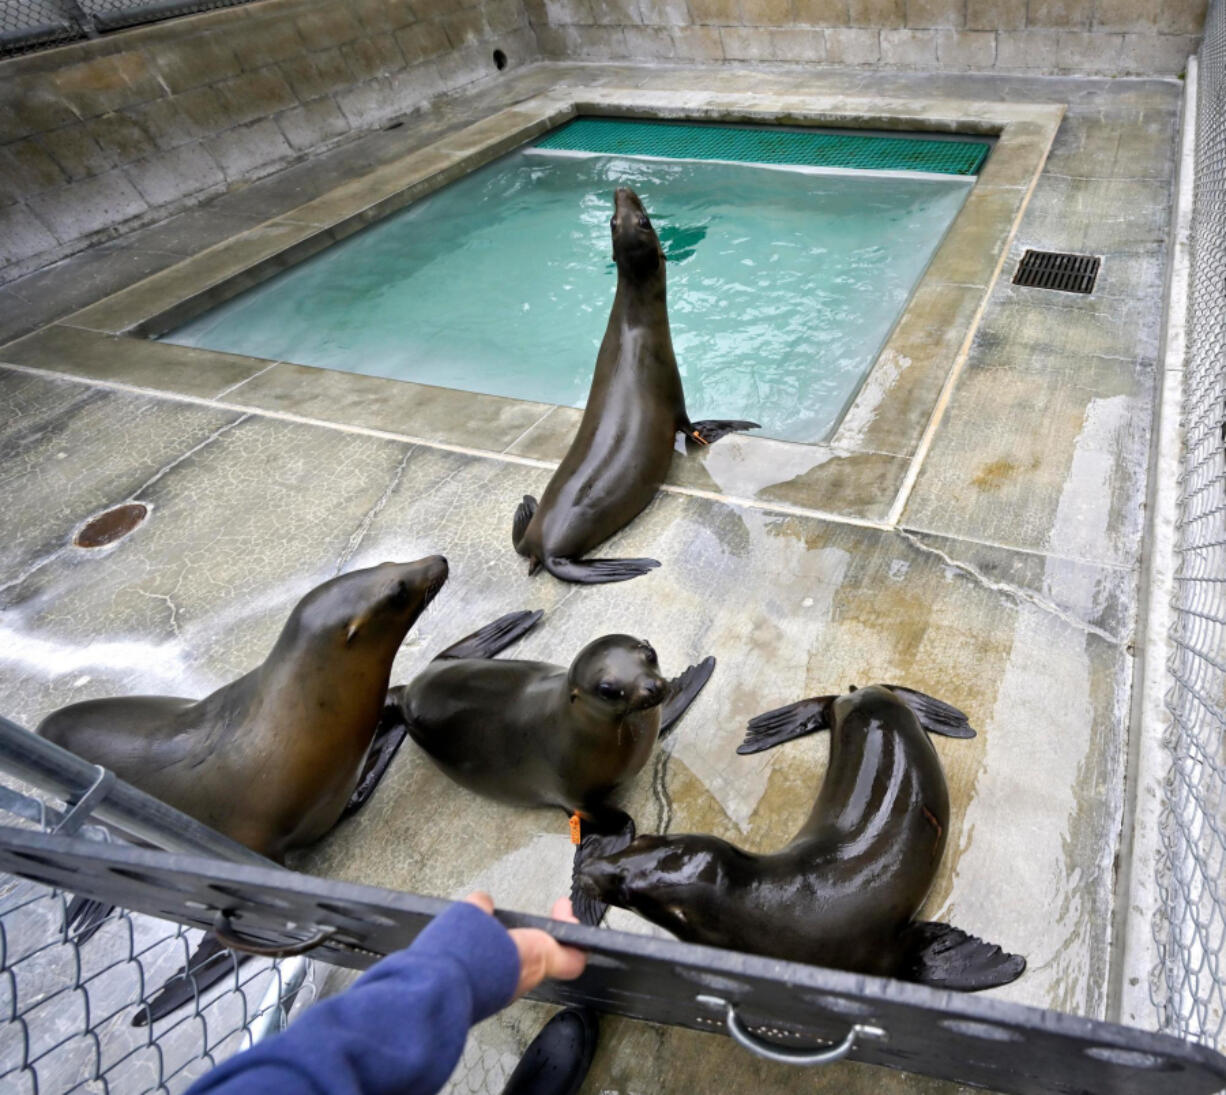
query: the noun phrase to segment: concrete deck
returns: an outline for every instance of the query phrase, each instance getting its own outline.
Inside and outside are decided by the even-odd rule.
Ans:
[[[452,561],[452,580],[408,639],[392,678],[402,681],[446,643],[510,608],[545,607],[546,621],[516,652],[563,662],[599,633],[626,631],[650,638],[669,672],[712,652],[720,659],[715,678],[626,800],[642,830],[710,831],[752,848],[775,848],[800,825],[823,773],[825,743],[812,739],[750,759],[734,756],[747,717],[792,699],[879,679],[912,685],[963,707],[981,733],[973,742],[939,741],[950,782],[954,825],[944,868],[925,911],[1029,956],[1028,973],[1000,996],[1084,1015],[1107,1017],[1117,905],[1115,862],[1121,839],[1145,489],[1180,88],[1177,82],[921,76],[821,69],[710,73],[708,91],[922,103],[957,102],[1067,108],[1035,154],[1036,180],[1003,180],[1019,215],[997,239],[1005,276],[963,276],[955,264],[939,283],[967,287],[955,312],[933,308],[915,338],[933,364],[918,395],[896,380],[897,418],[872,408],[843,424],[897,471],[805,447],[727,441],[676,464],[669,489],[608,548],[611,555],[652,554],[664,567],[627,585],[584,588],[526,576],[507,539],[515,502],[542,489],[567,425],[556,411],[496,422],[505,444],[473,447],[446,434],[465,425],[444,399],[387,403],[390,382],[206,353],[168,370],[156,347],[71,318],[145,277],[265,224],[508,106],[563,89],[577,98],[632,88],[655,97],[693,88],[693,70],[545,64],[380,133],[0,290],[0,338],[25,340],[0,347],[0,477],[6,485],[7,534],[0,543],[0,689],[7,713],[30,724],[67,701],[134,691],[200,695],[260,661],[299,594],[339,570],[442,551]],[[459,792],[408,746],[368,807],[300,862],[305,870],[452,897],[486,886],[504,906],[542,913],[567,886],[571,848],[555,813],[504,809]],[[585,1092],[954,1092],[957,1088],[854,1065],[810,1073],[754,1060],[726,1039],[610,1019]],[[452,1091],[496,1091],[547,1009],[521,1003],[475,1031]],[[1026,246],[1104,255],[1099,289],[1086,298],[1012,287],[1007,280]],[[109,549],[71,548],[71,532],[92,513],[132,498],[152,507],[147,524]],[[843,468],[821,494],[805,487],[816,464]],[[652,930],[629,914],[614,914],[612,927]],[[981,250],[950,257],[982,266]],[[884,441],[906,422],[906,444]],[[534,430],[542,447],[516,450]]]

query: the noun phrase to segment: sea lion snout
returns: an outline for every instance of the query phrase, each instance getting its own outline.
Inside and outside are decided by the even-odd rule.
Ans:
[[[428,605],[442,588],[449,576],[449,564],[446,558],[440,555],[434,555],[418,561],[413,566],[422,568],[425,585],[423,596],[424,600],[424,605]]]
[[[620,868],[606,859],[596,858],[583,863],[576,872],[575,880],[579,888],[586,896],[610,904],[618,904],[626,900],[623,889],[624,873]]]
[[[614,196],[615,211],[611,220],[614,259],[622,273],[637,281],[649,278],[664,264],[663,250],[642,202],[632,190],[623,187],[616,190]]]

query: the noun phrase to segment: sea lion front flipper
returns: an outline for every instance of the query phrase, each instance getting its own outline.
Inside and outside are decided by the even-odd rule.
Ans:
[[[531,630],[543,616],[543,610],[529,611],[525,610],[507,614],[453,644],[438,654],[434,660],[451,659],[489,659]]]
[[[689,423],[688,429],[682,429],[688,439],[696,442],[701,445],[710,445],[730,433],[752,429],[761,428],[758,423],[746,420],[705,420]]]
[[[716,664],[716,658],[709,656],[699,663],[689,667],[677,677],[668,682],[667,698],[662,702],[658,740],[662,740],[670,731],[695,699],[711,677]]]
[[[959,739],[975,738],[976,732],[969,724],[968,718],[962,711],[940,700],[921,692],[896,685],[885,685],[910,707],[923,728],[928,732]]]
[[[553,575],[561,580],[582,584],[597,584],[619,582],[632,579],[660,566],[659,561],[648,558],[610,559],[572,559],[551,557],[544,561],[545,568]]]
[[[837,697],[832,695],[811,698],[765,712],[751,719],[747,726],[745,739],[736,751],[740,755],[749,755],[767,750],[775,746],[830,727],[829,707]]]
[[[581,821],[581,839],[575,851],[573,862],[571,898],[573,911],[580,923],[591,926],[598,926],[606,913],[608,905],[585,892],[577,883],[579,868],[590,859],[613,854],[622,850],[636,838],[636,827],[632,818],[622,811],[610,808],[596,821]]]
[[[1007,984],[1018,978],[1026,968],[1026,958],[1005,951],[961,930],[941,922],[914,922],[903,933],[905,953],[899,972],[901,978],[934,987],[962,991],[975,991]]]
[[[236,972],[239,965],[248,960],[251,955],[230,951],[209,931],[203,938],[189,959],[186,967],[167,980],[151,999],[141,1006],[132,1020],[132,1026],[143,1027],[171,1013],[192,1000],[199,1000],[208,988]]]
[[[538,507],[537,499],[529,495],[525,495],[516,510],[513,520],[512,539],[513,545],[517,550],[520,542]]]
[[[401,704],[404,685],[390,689],[357,784],[339,819],[338,824],[354,814],[368,801],[407,736],[407,728]]]
[[[65,932],[71,936],[77,945],[83,944],[97,932],[114,909],[114,905],[78,896],[74,896],[66,909],[64,927]]]

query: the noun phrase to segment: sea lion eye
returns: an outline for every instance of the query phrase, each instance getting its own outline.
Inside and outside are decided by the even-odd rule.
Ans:
[[[617,225],[617,220],[616,216],[612,216],[610,220],[610,227],[615,229]]]
[[[647,664],[654,666],[658,663],[658,657],[656,652],[652,646],[644,644],[644,658]]]
[[[408,586],[405,582],[401,581],[396,586],[389,599],[389,603],[393,606],[399,608],[407,606],[411,599],[411,593]]]
[[[597,689],[598,694],[603,698],[611,700],[621,699],[623,693],[621,688],[616,684],[609,682],[602,682]]]
[[[649,229],[651,226],[650,220],[644,215],[640,215],[638,219],[638,227],[641,229]]]

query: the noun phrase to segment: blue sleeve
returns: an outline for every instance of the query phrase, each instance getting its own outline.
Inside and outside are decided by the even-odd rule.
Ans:
[[[265,1095],[431,1095],[444,1085],[460,1057],[470,1026],[510,1003],[520,974],[518,951],[506,930],[493,918],[471,904],[459,902],[434,919],[408,948],[383,958],[342,993],[313,1005],[285,1031],[227,1060],[192,1086],[187,1095]]]

